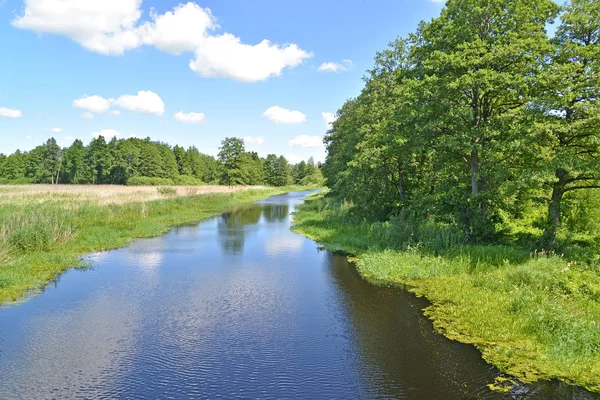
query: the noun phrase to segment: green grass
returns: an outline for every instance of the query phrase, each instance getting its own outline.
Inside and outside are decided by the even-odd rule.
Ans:
[[[294,230],[322,243],[331,249],[344,250],[356,256],[357,269],[364,278],[376,284],[404,286],[419,296],[425,296],[432,304],[424,311],[439,332],[451,339],[475,345],[481,352],[486,361],[524,382],[554,379],[581,386],[591,391],[600,392],[600,270],[597,265],[571,261],[566,257],[543,251],[530,251],[520,247],[504,245],[486,246],[470,246],[461,242],[460,233],[451,231],[446,227],[422,227],[396,226],[401,222],[369,223],[352,218],[351,206],[328,200],[319,194],[306,202],[295,215]]]
[[[134,200],[121,204],[102,204],[97,201],[82,199],[79,194],[67,195],[37,195],[27,199],[15,196],[15,201],[0,202],[0,303],[15,301],[28,294],[34,294],[67,269],[82,265],[81,255],[124,246],[136,238],[155,236],[167,232],[172,226],[200,220],[240,204],[252,202],[272,195],[304,189],[300,187],[284,187],[247,190],[230,193],[218,193],[173,197],[171,192],[165,192],[164,199],[150,201]]]

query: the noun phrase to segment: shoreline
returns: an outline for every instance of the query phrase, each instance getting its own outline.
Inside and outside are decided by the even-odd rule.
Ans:
[[[38,294],[59,275],[71,269],[85,267],[83,261],[85,256],[93,253],[121,248],[140,238],[159,236],[179,225],[205,220],[235,206],[251,203],[271,196],[307,189],[299,186],[286,186],[278,188],[268,188],[201,194],[184,197],[172,197],[120,204],[97,204],[74,197],[50,199],[43,203],[19,204],[4,204],[0,212],[0,218],[11,219],[16,231],[10,231],[11,227],[5,228],[5,234],[13,247],[11,253],[0,254],[0,306],[4,307],[20,303]],[[36,248],[44,240],[45,248]]]
[[[436,331],[451,340],[475,346],[487,363],[496,367],[503,373],[524,383],[557,379],[567,384],[581,387],[593,393],[600,393],[600,355],[594,352],[596,338],[583,336],[594,329],[582,329],[577,319],[587,310],[591,315],[590,326],[597,326],[592,316],[597,316],[600,308],[594,298],[588,299],[575,294],[555,299],[555,293],[547,293],[543,286],[561,278],[561,285],[567,286],[583,280],[593,279],[589,273],[570,270],[571,263],[556,256],[542,256],[511,263],[507,260],[501,260],[490,268],[476,261],[473,268],[469,255],[433,256],[417,249],[400,251],[387,249],[375,241],[369,244],[369,228],[328,219],[326,214],[333,211],[318,204],[323,196],[311,196],[296,211],[292,230],[318,243],[328,250],[344,252],[355,266],[361,277],[374,285],[395,286],[426,299],[430,305],[423,310],[424,315],[431,320]],[[527,302],[530,296],[536,297],[531,301],[538,304],[539,322],[521,310],[530,306]],[[489,385],[492,390],[509,391],[514,384],[509,378]],[[571,334],[574,344],[554,343],[563,339],[563,330]],[[543,329],[555,331],[545,337],[536,330],[536,322]],[[569,309],[573,314],[560,321],[558,313]],[[472,246],[480,252],[493,251],[498,249]],[[535,279],[542,280],[538,288]],[[584,281],[584,286],[595,287]]]

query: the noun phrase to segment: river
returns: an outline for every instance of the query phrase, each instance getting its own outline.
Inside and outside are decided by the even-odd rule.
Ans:
[[[361,279],[346,257],[320,249],[316,243],[290,231],[292,213],[307,192],[275,196],[192,225],[177,227],[161,237],[137,240],[128,247],[89,256],[90,268],[68,271],[41,294],[21,304],[0,308],[0,399],[180,399],[195,398],[286,399],[599,399],[587,391],[556,382],[522,385],[503,395],[487,388],[500,373],[485,363],[475,348],[448,340],[436,333],[421,311],[428,304],[401,289],[372,286]]]

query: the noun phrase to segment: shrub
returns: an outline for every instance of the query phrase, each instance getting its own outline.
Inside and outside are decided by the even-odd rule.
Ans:
[[[189,175],[182,175],[175,178],[174,181],[175,184],[181,186],[199,186],[204,184],[201,180]]]
[[[126,184],[129,186],[173,186],[174,184],[173,180],[167,178],[149,177],[133,177],[128,179]]]
[[[169,195],[175,195],[177,194],[177,190],[175,188],[171,187],[158,187],[157,190],[159,194],[171,196]]]

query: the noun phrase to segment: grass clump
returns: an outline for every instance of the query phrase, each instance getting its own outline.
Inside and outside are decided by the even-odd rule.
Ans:
[[[7,190],[10,196],[0,197],[0,303],[15,301],[29,292],[42,289],[59,274],[72,267],[81,265],[81,254],[124,246],[136,238],[154,236],[168,231],[172,226],[200,220],[240,204],[252,202],[273,195],[303,189],[299,187],[265,188],[201,194],[198,189],[187,188],[179,198],[175,189],[165,191],[157,197],[146,194],[135,192],[133,197],[119,197],[117,201],[97,196],[97,188],[90,188],[91,194],[81,187],[68,188],[57,192],[54,188],[46,193],[34,190],[29,187],[6,189],[0,186],[0,194]],[[118,191],[114,196],[121,196]]]
[[[540,250],[531,250],[514,245],[467,245],[461,233],[443,225],[405,226],[411,222],[402,216],[387,222],[368,222],[353,217],[351,205],[318,195],[307,201],[296,214],[294,230],[318,241],[333,249],[342,249],[357,255],[357,268],[361,275],[373,283],[408,287],[413,292],[430,300],[431,304],[425,311],[438,331],[451,339],[475,345],[482,353],[484,359],[504,372],[524,382],[554,379],[581,386],[591,391],[600,392],[600,268],[597,263],[580,261],[564,255]]]

